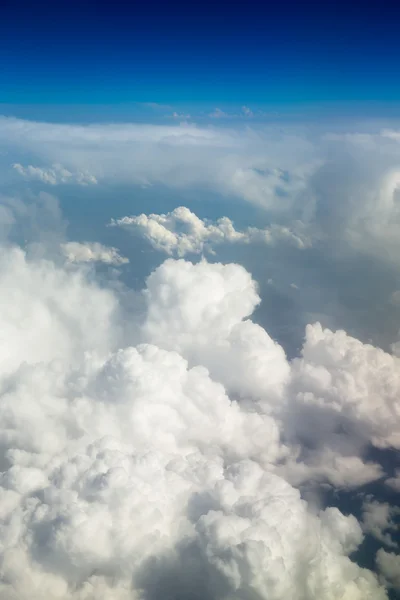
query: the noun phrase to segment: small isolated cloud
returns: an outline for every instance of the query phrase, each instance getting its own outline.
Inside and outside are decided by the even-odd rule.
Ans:
[[[214,222],[200,219],[186,207],[178,207],[168,214],[155,214],[124,217],[111,222],[111,226],[118,226],[140,235],[147,239],[153,247],[170,255],[184,256],[191,253],[200,254],[206,251],[213,253],[213,246],[224,243],[237,244],[261,243],[272,245],[282,242],[290,244],[300,249],[310,246],[312,242],[307,236],[301,223],[297,223],[292,229],[275,224],[265,229],[250,227],[242,231],[236,230],[231,220],[227,217],[223,217]]]
[[[223,111],[219,108],[215,108],[215,109],[213,112],[209,113],[209,117],[217,119],[224,118],[225,118],[229,116],[228,113],[227,113]]]
[[[398,523],[396,521],[400,515],[400,508],[393,506],[391,506],[387,503],[381,503],[371,499],[367,499],[363,504],[362,511],[363,509],[362,527],[365,533],[368,533],[376,538],[380,542],[391,548],[397,548],[398,544],[393,539],[391,533],[398,531],[399,527]]]
[[[179,113],[177,112],[173,112],[172,116],[174,119],[181,120],[186,120],[191,118],[190,114]]]
[[[254,115],[253,111],[248,107],[246,106],[242,106],[242,112],[245,117],[253,117]]]
[[[129,263],[129,259],[120,255],[117,249],[113,247],[108,247],[96,242],[92,243],[67,242],[61,245],[61,249],[68,263],[80,263],[101,262],[106,264],[118,266],[120,265]]]
[[[28,180],[37,180],[50,185],[68,184],[89,185],[98,183],[96,177],[85,171],[78,171],[72,172],[65,168],[59,164],[54,164],[48,168],[34,167],[36,166],[29,165],[25,167],[18,163],[14,163],[13,168],[22,176]]]

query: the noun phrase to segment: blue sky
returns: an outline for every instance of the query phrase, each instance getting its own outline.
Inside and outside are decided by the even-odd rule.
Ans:
[[[21,106],[36,104],[105,106],[104,110],[97,110],[100,119],[107,112],[107,108],[120,104],[126,117],[143,116],[143,107],[136,103],[152,102],[171,105],[176,109],[200,112],[221,105],[225,111],[251,103],[252,107],[285,111],[321,110],[378,114],[388,111],[397,114],[400,86],[396,73],[400,52],[397,41],[396,9],[382,3],[371,5],[353,3],[348,7],[323,3],[265,5],[249,4],[245,6],[172,4],[159,6],[151,2],[144,7],[126,3],[89,3],[48,6],[40,3],[30,4],[5,2],[0,10],[0,54],[1,58],[0,97],[6,114],[21,111]]]

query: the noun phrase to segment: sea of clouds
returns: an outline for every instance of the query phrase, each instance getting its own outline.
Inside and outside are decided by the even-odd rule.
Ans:
[[[399,519],[400,465],[400,345],[397,338],[400,324],[400,132],[371,126],[370,132],[305,131],[298,128],[217,128],[185,123],[176,126],[104,125],[94,126],[39,123],[0,118],[0,236],[0,599],[10,600],[384,600],[400,589]],[[314,250],[333,265],[369,261],[372,288],[381,271],[390,273],[394,283],[386,302],[394,319],[386,349],[312,320],[305,329],[301,348],[294,358],[253,316],[263,302],[262,286],[243,265],[219,260],[219,248],[253,247],[260,262],[272,249],[278,257],[288,247],[301,257]],[[131,289],[119,274],[144,258],[101,242],[68,239],[68,228],[56,196],[70,186],[78,205],[80,189],[109,187],[111,212],[114,186],[120,184],[182,191],[218,194],[232,202],[257,207],[269,220],[243,226],[228,217],[201,219],[191,207],[177,204],[174,210],[137,212],[133,200],[131,214],[113,216],[103,226],[122,235],[141,236],[160,258],[140,289]],[[361,507],[357,514],[326,499],[337,493],[355,496]],[[367,569],[358,552],[370,538],[375,542],[372,564]]]

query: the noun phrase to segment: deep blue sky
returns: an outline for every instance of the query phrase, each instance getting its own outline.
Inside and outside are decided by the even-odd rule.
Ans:
[[[2,0],[0,11],[0,100],[7,114],[19,105],[40,104],[76,105],[81,104],[113,105],[146,102],[156,102],[186,109],[207,110],[215,106],[230,107],[246,104],[261,107],[291,107],[320,104],[378,106],[391,105],[396,107],[400,100],[400,50],[398,30],[399,10],[384,2],[369,4],[351,2],[347,7],[341,3],[306,3],[278,2],[273,5],[237,2],[229,4],[149,3],[143,6],[128,2],[55,2],[50,7],[41,2],[17,2]]]

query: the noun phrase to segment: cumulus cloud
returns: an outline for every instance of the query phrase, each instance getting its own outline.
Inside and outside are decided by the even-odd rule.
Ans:
[[[380,571],[383,581],[390,587],[400,592],[400,555],[392,552],[388,552],[383,549],[378,550],[376,560],[378,568]]]
[[[49,185],[70,184],[86,185],[93,184],[97,184],[97,179],[89,173],[80,171],[72,172],[65,168],[59,164],[54,164],[49,168],[43,168],[30,165],[25,167],[18,163],[14,163],[13,168],[27,180],[37,180]]]
[[[2,473],[0,479],[1,574],[0,597],[8,600],[71,599],[79,600],[177,597],[194,598],[253,598],[313,600],[385,600],[387,594],[373,573],[356,565],[349,557],[363,540],[362,530],[354,516],[344,516],[336,507],[315,512],[274,468],[290,451],[282,440],[282,422],[274,416],[280,412],[290,380],[290,366],[281,347],[248,318],[259,300],[255,284],[242,266],[168,260],[148,277],[145,293],[147,311],[137,337],[127,338],[118,326],[122,317],[117,294],[87,281],[85,272],[65,270],[49,261],[30,259],[20,250],[6,247],[1,254],[0,279],[3,348],[0,375],[0,438]]]
[[[138,312],[127,305],[124,287],[96,281],[96,274],[78,263],[99,260],[114,264],[124,260],[115,247],[67,241],[56,202],[44,193],[38,205],[10,197],[0,201],[0,235],[7,238],[0,259],[0,600],[114,600],[205,599],[386,600],[385,587],[397,587],[398,556],[380,549],[376,558],[381,580],[355,562],[355,552],[368,534],[390,549],[395,548],[396,509],[384,501],[367,498],[359,520],[321,502],[320,492],[328,488],[348,494],[373,481],[387,491],[398,489],[398,472],[389,477],[379,451],[400,448],[400,357],[363,342],[348,333],[310,323],[299,356],[290,361],[281,345],[251,317],[261,301],[259,288],[247,270],[239,265],[168,259],[148,276]],[[302,132],[285,136],[271,130],[237,130],[189,125],[166,127],[128,125],[78,126],[31,123],[3,118],[0,122],[0,144],[9,148],[15,164],[64,165],[68,173],[91,172],[97,181],[208,190],[280,211],[279,227],[236,229],[228,218],[206,222],[184,207],[168,213],[124,217],[114,223],[144,235],[154,246],[179,257],[212,249],[220,243],[276,243],[283,240],[299,249],[317,240],[317,249],[369,254],[395,265],[398,212],[397,137],[381,133],[317,139]],[[285,287],[294,299],[306,295],[308,283],[290,273]],[[395,310],[397,281],[385,295],[385,306]],[[44,252],[33,252],[28,230],[43,226],[45,235],[30,232]],[[263,277],[276,283],[280,267]],[[24,240],[25,251],[15,245],[15,238]],[[60,244],[67,261],[60,261]],[[301,290],[289,289],[294,280]]]
[[[351,253],[370,255],[398,269],[397,257],[400,249],[399,174],[400,147],[396,132],[371,126],[371,131],[346,131],[330,133],[324,124],[305,129],[295,125],[282,124],[279,128],[269,125],[222,127],[215,118],[211,127],[184,122],[171,126],[131,124],[121,125],[77,125],[38,123],[0,117],[0,150],[6,151],[0,165],[4,179],[11,178],[11,164],[25,178],[38,180],[44,184],[73,183],[84,184],[97,183],[132,184],[140,186],[164,186],[176,190],[211,192],[227,198],[240,199],[272,212],[270,222],[275,222],[275,213],[279,211],[279,223],[290,230],[300,222],[321,241],[326,256]],[[7,156],[13,157],[13,162],[7,163]]]
[[[243,231],[236,230],[232,221],[227,217],[223,217],[214,222],[200,219],[186,207],[179,207],[166,214],[156,214],[133,216],[128,216],[110,221],[112,226],[118,226],[137,234],[141,235],[150,242],[153,247],[170,255],[176,255],[181,258],[190,253],[199,254],[206,251],[213,253],[213,246],[224,243],[235,244],[263,243],[269,245],[273,245],[280,242],[286,242],[300,249],[310,246],[311,241],[301,223],[294,224],[293,229],[275,224],[265,229],[259,229],[255,227],[249,227]]]
[[[120,255],[117,249],[113,247],[108,247],[96,242],[94,243],[90,243],[66,242],[61,245],[61,249],[68,262],[73,263],[80,263],[101,262],[106,264],[118,266],[129,263],[129,259]]]
[[[391,533],[397,531],[399,527],[395,520],[400,514],[400,509],[387,503],[381,503],[369,498],[363,504],[363,518],[362,525],[365,532],[370,534],[387,546],[393,548],[397,548],[398,544],[394,540]]]

